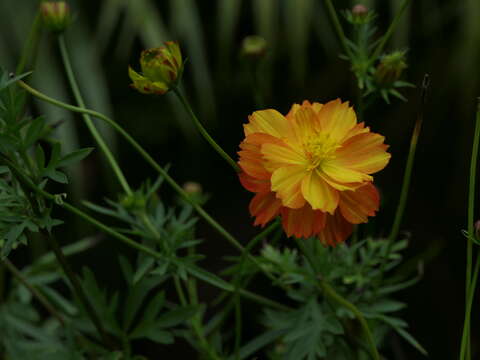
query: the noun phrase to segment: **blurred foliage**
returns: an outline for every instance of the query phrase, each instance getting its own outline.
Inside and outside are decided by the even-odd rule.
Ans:
[[[247,216],[245,193],[237,191],[236,180],[217,176],[220,162],[212,160],[210,164],[198,161],[208,150],[199,144],[199,139],[179,104],[171,97],[162,100],[142,99],[128,89],[127,65],[134,63],[141,49],[158,45],[169,39],[179,39],[189,60],[185,75],[188,93],[201,118],[230,153],[235,153],[241,134],[241,124],[256,107],[247,70],[239,56],[241,40],[247,35],[258,34],[268,41],[268,52],[261,68],[260,86],[264,92],[264,106],[287,110],[291,104],[306,99],[357,98],[348,63],[338,58],[341,51],[322,3],[314,0],[264,0],[260,1],[220,0],[209,2],[175,0],[160,2],[149,0],[107,0],[99,2],[71,1],[75,16],[73,28],[66,32],[87,106],[113,116],[155,151],[161,160],[169,161],[174,153],[177,158],[174,170],[180,179],[189,180],[193,177],[210,190],[224,191],[230,197],[227,206],[223,195],[214,196],[209,206],[221,213],[220,221],[249,236],[253,231],[244,227]],[[415,333],[433,349],[432,358],[452,357],[457,345],[450,333],[431,327],[428,321],[438,321],[438,313],[444,313],[442,328],[458,328],[462,302],[456,294],[462,291],[459,278],[463,263],[463,244],[459,230],[464,222],[466,155],[470,149],[474,100],[480,91],[479,61],[480,56],[478,15],[480,4],[477,0],[455,1],[425,0],[408,8],[386,49],[408,49],[405,78],[416,85],[427,71],[433,84],[418,156],[416,175],[406,227],[413,231],[412,251],[437,249],[445,239],[451,240],[444,254],[427,271],[423,288],[409,294],[410,308],[403,311],[414,321]],[[393,154],[392,167],[379,177],[379,184],[396,183],[401,174],[407,140],[416,110],[416,90],[405,89],[402,95],[409,99],[407,105],[392,98],[392,107],[379,106],[364,115],[369,125],[386,133]],[[20,4],[12,0],[2,0],[0,4],[0,63],[12,71],[18,63],[38,2],[30,1]],[[52,39],[43,35],[40,45],[32,52],[38,56],[31,82],[53,97],[72,102]],[[115,193],[110,172],[94,157],[82,171],[69,169],[71,182],[67,185],[73,198],[88,197],[98,204],[97,194],[107,192],[111,197]],[[64,124],[51,127],[66,153],[93,143],[72,120],[76,115],[37,101],[36,106],[49,125]],[[378,37],[377,31],[384,31],[400,6],[400,0],[362,2],[378,13],[378,25],[371,35],[374,42]],[[2,168],[1,196],[9,198],[1,205],[24,209],[22,190],[10,184]],[[118,157],[132,169],[132,178],[139,183],[145,178],[145,170],[128,151],[118,146]],[[380,215],[375,224],[380,232],[387,227],[384,223],[397,197],[385,193],[385,216]],[[339,1],[334,3],[338,10],[350,9],[357,2]],[[109,129],[99,124],[112,146],[116,139]],[[222,252],[224,248],[215,243],[208,250],[214,255]],[[452,301],[448,313],[439,298]],[[68,234],[83,233],[72,224]],[[342,18],[348,36],[352,30]],[[442,343],[445,348],[435,351],[436,343]],[[27,310],[21,314],[36,321]],[[413,360],[417,353],[407,353],[406,357]],[[23,213],[14,221],[21,225]]]

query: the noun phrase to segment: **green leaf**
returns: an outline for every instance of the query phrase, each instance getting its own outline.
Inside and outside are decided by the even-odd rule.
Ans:
[[[39,117],[30,122],[30,123],[23,141],[23,148],[26,149],[30,148],[33,144],[41,138],[45,124],[45,118],[43,117]]]
[[[195,315],[198,310],[198,306],[192,306],[194,305],[190,306],[179,307],[163,315],[155,322],[156,326],[163,328],[168,328],[173,327],[179,325],[183,323]]]
[[[155,259],[152,257],[141,257],[140,263],[139,267],[135,273],[133,278],[133,282],[134,284],[141,280],[150,269],[151,269],[155,262]]]
[[[183,263],[185,264],[182,264],[189,273],[195,277],[223,290],[230,291],[230,292],[235,290],[233,286],[219,277],[192,264]]]
[[[57,166],[58,167],[68,166],[69,165],[80,161],[87,157],[94,149],[95,148],[91,147],[89,148],[85,148],[74,151],[64,156],[58,161]]]
[[[234,355],[230,356],[227,360],[235,360],[239,359],[242,360],[248,358],[261,349],[266,346],[272,343],[286,334],[287,330],[273,330],[265,333],[261,335],[256,337],[245,345],[240,348],[238,357]]]

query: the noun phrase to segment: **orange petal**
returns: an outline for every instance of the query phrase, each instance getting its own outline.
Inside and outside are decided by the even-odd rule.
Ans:
[[[289,237],[294,236],[298,238],[307,238],[317,234],[324,228],[325,224],[326,214],[318,210],[313,210],[310,205],[307,204],[299,209],[292,209],[284,207],[281,208],[282,223],[284,230]]]
[[[378,210],[380,197],[378,191],[374,185],[370,183],[359,188],[355,191],[343,191],[340,196],[339,209],[346,220],[353,224],[364,223],[368,221],[368,216],[375,216],[376,211]]]
[[[276,198],[274,192],[266,192],[262,193],[257,193],[252,199],[249,206],[249,210],[252,216],[256,217],[254,225],[261,225],[262,227],[276,216],[279,214],[282,205],[280,200]]]
[[[363,133],[352,137],[342,144],[341,148],[337,150],[336,154],[337,158],[336,159],[337,163],[348,168],[370,174],[377,172],[384,168],[388,164],[391,155],[385,151],[389,147],[384,144],[384,137],[378,134],[372,133]]]
[[[339,142],[343,141],[349,132],[356,126],[357,122],[355,113],[352,108],[348,106],[348,102],[342,103],[339,98],[338,100],[331,101],[322,106],[318,112],[318,116],[321,124],[321,131],[329,134],[331,138]]]
[[[255,133],[246,137],[244,141],[240,144],[241,151],[238,152],[240,159],[238,163],[242,170],[249,174],[249,175],[258,179],[262,179],[266,180],[271,178],[271,172],[265,168],[265,162],[261,150],[262,144],[269,143],[278,143],[283,144],[282,141],[270,135],[261,133]]]
[[[270,180],[263,180],[255,178],[251,176],[244,172],[240,172],[239,177],[240,181],[243,187],[249,191],[257,193],[258,192],[269,192],[271,187]]]
[[[338,191],[333,188],[320,177],[317,171],[309,171],[303,179],[301,186],[301,191],[304,197],[315,211],[316,209],[333,214],[338,205],[339,197]]]
[[[353,225],[344,218],[339,211],[336,211],[334,215],[326,214],[326,223],[324,229],[319,233],[318,237],[322,244],[335,247],[338,244],[343,242],[350,236],[353,231]]]
[[[271,109],[254,112],[249,118],[249,123],[244,125],[244,131],[246,136],[255,133],[265,133],[281,139],[287,136],[291,131],[289,121],[281,114],[278,111]]]
[[[304,167],[292,165],[280,168],[274,171],[271,178],[272,190],[277,193],[277,198],[281,199],[284,206],[292,208],[300,208],[305,204],[305,200],[302,195],[301,186],[302,181],[306,174]]]
[[[292,123],[293,137],[292,134],[289,138],[292,142],[298,146],[303,146],[301,145],[319,131],[320,124],[317,115],[311,106],[302,105],[295,113]]]

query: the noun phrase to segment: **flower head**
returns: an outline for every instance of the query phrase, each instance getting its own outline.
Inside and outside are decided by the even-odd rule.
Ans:
[[[334,245],[345,240],[351,233],[353,225],[364,222],[378,210],[379,198],[378,192],[372,183],[373,179],[371,175],[385,167],[390,158],[383,136],[373,133],[362,123],[358,123],[353,109],[338,99],[324,104],[304,102],[302,105],[294,104],[288,114],[284,116],[275,110],[266,110],[254,112],[249,118],[249,123],[244,125],[245,138],[240,145],[239,165],[243,171],[240,176],[241,183],[248,190],[256,194],[250,204],[250,212],[255,218],[255,225],[264,225],[277,215],[281,216],[284,229],[288,236],[307,237],[315,235],[325,244]]]
[[[133,82],[132,86],[140,92],[147,94],[156,94],[160,95],[165,93],[175,85],[180,77],[183,70],[183,65],[182,58],[179,46],[177,42],[167,41],[164,47],[155,48],[144,50],[141,54],[140,62],[142,74],[138,73],[129,66],[129,76]]]
[[[70,10],[68,4],[64,1],[47,1],[40,4],[40,10],[45,24],[51,31],[56,32],[60,32],[64,31],[66,27],[70,24],[71,20]]]

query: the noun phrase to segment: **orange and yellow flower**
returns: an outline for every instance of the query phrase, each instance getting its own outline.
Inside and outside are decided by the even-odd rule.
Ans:
[[[255,194],[250,204],[250,214],[255,217],[255,225],[263,226],[279,214],[282,219],[283,227],[288,236],[304,237],[317,236],[323,244],[333,246],[343,241],[351,234],[354,224],[367,222],[369,216],[374,216],[379,206],[379,194],[373,183],[372,174],[384,168],[390,159],[390,154],[385,151],[389,147],[384,144],[384,137],[371,131],[361,123],[357,123],[355,112],[348,104],[337,99],[324,104],[305,102],[301,105],[294,104],[286,117],[272,109],[253,112],[244,126],[245,138],[240,145],[238,164],[241,168],[240,180],[244,187]]]

